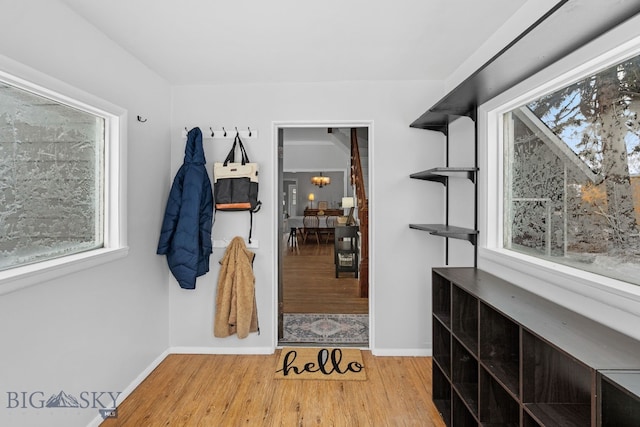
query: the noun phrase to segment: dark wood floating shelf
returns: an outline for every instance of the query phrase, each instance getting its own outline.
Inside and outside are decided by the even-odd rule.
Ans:
[[[424,171],[415,173],[410,175],[410,178],[439,182],[446,185],[450,176],[454,176],[460,174],[464,174],[465,177],[475,183],[476,175],[478,168],[474,167],[437,167]]]
[[[409,224],[410,228],[418,230],[426,231],[433,235],[438,236],[459,239],[468,241],[474,245],[476,244],[477,240],[478,230],[447,225],[445,224]]]
[[[462,116],[470,117],[475,120],[476,108],[489,100],[542,70],[640,12],[640,2],[634,1],[604,2],[600,0],[562,0],[487,62],[412,123],[411,127],[448,133],[448,124]],[[567,22],[580,22],[580,25],[566,25]]]

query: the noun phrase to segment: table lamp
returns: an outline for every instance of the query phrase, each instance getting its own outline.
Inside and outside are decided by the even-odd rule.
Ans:
[[[354,221],[353,215],[354,207],[354,198],[352,197],[343,197],[342,200],[342,208],[344,209],[349,208],[348,218],[347,221],[347,225],[352,225]]]

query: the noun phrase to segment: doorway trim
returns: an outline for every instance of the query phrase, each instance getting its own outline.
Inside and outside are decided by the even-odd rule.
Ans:
[[[368,349],[373,351],[375,347],[375,278],[372,266],[375,265],[375,248],[373,244],[375,231],[375,203],[374,196],[375,180],[372,173],[374,154],[374,120],[357,120],[303,121],[272,121],[272,163],[275,169],[273,184],[275,199],[272,204],[272,214],[277,220],[273,221],[272,232],[273,250],[275,255],[273,259],[273,277],[272,282],[273,308],[272,328],[275,348],[279,348],[278,336],[279,332],[279,309],[278,305],[279,295],[281,246],[283,242],[281,236],[282,218],[280,218],[281,194],[280,183],[283,172],[283,165],[281,160],[284,148],[280,146],[279,133],[287,128],[351,128],[355,127],[368,129],[368,157],[367,162],[368,172],[368,201],[369,227],[368,231],[369,251],[369,284],[368,306],[369,324],[369,334]]]

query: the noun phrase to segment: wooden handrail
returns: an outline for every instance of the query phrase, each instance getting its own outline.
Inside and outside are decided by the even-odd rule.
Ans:
[[[357,201],[359,223],[361,234],[361,258],[359,275],[360,297],[368,297],[369,283],[368,269],[369,263],[368,251],[369,247],[368,220],[368,200],[366,196],[366,192],[362,167],[357,138],[357,128],[351,128],[351,184],[355,189],[355,193]]]

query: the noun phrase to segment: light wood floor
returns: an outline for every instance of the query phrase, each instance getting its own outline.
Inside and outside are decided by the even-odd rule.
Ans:
[[[207,426],[280,426],[287,427],[324,426],[350,427],[367,426],[401,426],[440,427],[444,425],[431,401],[431,357],[375,357],[368,351],[363,351],[363,360],[367,375],[367,381],[275,380],[274,375],[280,350],[273,355],[169,355],[118,408],[118,419],[106,419],[102,426]]]
[[[304,245],[301,238],[297,250],[285,247],[283,263],[283,313],[323,313],[368,314],[368,298],[359,298],[358,280],[354,278],[354,273],[340,273],[340,277],[336,279],[333,254],[333,242],[325,243],[323,239],[319,245],[312,236]]]

